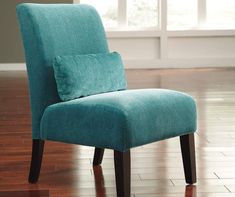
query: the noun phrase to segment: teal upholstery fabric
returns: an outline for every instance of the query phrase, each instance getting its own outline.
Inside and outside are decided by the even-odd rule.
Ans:
[[[57,90],[54,76],[53,63],[54,57],[70,55],[69,56],[90,54],[109,53],[104,30],[100,18],[95,9],[87,5],[57,4],[21,4],[17,6],[17,12],[24,45],[27,69],[29,80],[31,108],[32,110],[32,125],[33,139],[44,139],[79,144],[104,148],[110,148],[121,151],[134,147],[156,141],[193,132],[196,130],[196,108],[195,103],[191,97],[185,94],[173,91],[157,89],[135,90],[127,90],[105,93],[84,97],[69,101],[61,102]]]
[[[61,55],[93,54],[100,53],[105,53],[109,52],[105,34],[101,20],[95,9],[93,7],[86,5],[60,4],[24,4],[19,4],[17,7],[17,12],[24,45],[27,69],[29,80],[30,94],[30,98],[32,114],[32,121],[33,139],[40,139],[40,122],[44,111],[47,106],[55,103],[60,102],[55,82],[52,63],[55,57]]]
[[[60,141],[70,143],[74,143],[104,148],[110,148],[120,151],[124,151],[137,146],[164,139],[190,133],[196,131],[196,108],[194,100],[188,95],[175,91],[160,89],[145,89],[141,90],[127,90],[100,94],[81,98],[70,101],[54,104],[46,108],[41,121],[41,139]]]
[[[122,90],[126,89],[127,84],[126,82],[123,65],[120,55],[116,52],[111,53],[93,54],[82,55],[68,56],[57,56],[53,64],[55,77],[57,85],[57,88],[60,98],[64,101],[70,100],[81,97],[95,94]]]

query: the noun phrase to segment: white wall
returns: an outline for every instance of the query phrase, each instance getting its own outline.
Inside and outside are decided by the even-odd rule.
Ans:
[[[235,30],[194,30],[192,31],[169,31],[164,33],[155,31],[156,32],[133,32],[129,31],[123,32],[107,32],[108,41],[111,51],[116,51],[120,52],[124,60],[125,66],[128,68],[170,68],[193,67],[231,67],[235,66]]]
[[[107,32],[107,37],[111,51],[118,51],[122,55],[124,62],[126,68],[161,68],[204,67],[235,67],[235,30],[198,30],[176,31],[167,31],[166,24],[167,19],[166,8],[166,1],[162,1],[161,6],[162,13],[161,22],[161,31],[119,31]],[[11,58],[12,61],[2,61],[4,58],[0,56],[0,70],[20,70],[25,69],[25,64],[20,62],[17,58]],[[15,8],[16,2],[18,3],[24,0],[14,0],[14,3],[8,4]],[[15,10],[12,15],[14,15],[14,28],[16,24]],[[13,47],[16,43],[19,48],[20,43],[14,42]],[[19,36],[19,32],[15,31],[18,35],[14,37]],[[18,54],[22,55],[22,52],[15,53]],[[45,2],[50,0],[41,0]],[[67,2],[73,0],[64,0]],[[3,46],[4,50],[7,48]],[[0,38],[1,36],[1,30],[0,32]],[[2,56],[5,53],[1,53]],[[62,0],[56,0],[59,1],[64,1]],[[9,53],[11,54],[11,49]]]

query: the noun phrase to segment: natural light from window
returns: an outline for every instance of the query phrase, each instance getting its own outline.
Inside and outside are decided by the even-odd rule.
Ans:
[[[167,13],[167,24],[162,26],[167,26],[167,30],[194,30],[201,29],[199,30],[208,29],[235,29],[235,0],[167,0],[167,5],[164,12],[159,5],[165,0],[80,0],[80,3],[83,3],[92,5],[97,9],[101,16],[106,29],[121,30],[160,30],[161,28],[158,22],[165,23],[160,19],[162,18],[161,14]],[[74,0],[75,4],[79,2],[79,0]]]
[[[206,4],[207,10],[207,14],[206,27],[210,28],[211,29],[235,29],[235,0],[207,0],[207,6]]]
[[[177,29],[190,29],[195,28],[195,27],[197,24],[197,0],[168,0],[167,3],[167,10],[168,14],[167,19],[168,17],[167,25],[168,29],[172,30]]]
[[[147,27],[145,28],[153,27],[157,27],[158,25],[158,1],[154,0],[128,0],[127,8],[128,24],[129,27],[142,27],[140,28]]]
[[[114,29],[112,28],[118,27],[123,29],[128,28],[132,29],[157,27],[158,25],[158,1],[156,0],[129,0],[125,1],[124,5],[126,6],[126,11],[121,12],[117,9],[119,9],[118,4],[119,0],[80,0],[80,3],[88,4],[92,5],[97,9],[101,16],[105,27],[109,29],[109,28]],[[124,23],[123,20],[118,20],[119,17],[124,19]]]
[[[117,21],[118,13],[118,1],[116,0],[80,0],[80,3],[89,4],[95,7],[101,16],[102,18],[103,24],[104,22],[105,27],[110,27],[108,28],[117,27],[118,25]]]

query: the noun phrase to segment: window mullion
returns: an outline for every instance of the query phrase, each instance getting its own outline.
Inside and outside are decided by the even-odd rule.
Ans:
[[[166,31],[167,29],[167,0],[159,0],[159,26],[162,31]]]
[[[207,0],[198,0],[198,25],[199,27],[204,25],[206,22],[207,13],[205,12],[207,12],[206,9],[206,5],[207,1],[206,3]]]
[[[118,25],[121,27],[126,27],[127,25],[127,0],[118,0]]]
[[[166,59],[168,56],[168,45],[167,28],[167,0],[159,0],[159,20],[160,24],[159,25],[161,33],[160,40],[160,58],[162,59]]]

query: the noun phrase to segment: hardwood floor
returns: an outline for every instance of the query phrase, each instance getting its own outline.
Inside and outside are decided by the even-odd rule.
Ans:
[[[179,138],[175,138],[132,149],[132,164],[131,168],[132,178],[132,197],[229,197],[235,196],[235,69],[181,69],[159,70],[127,70],[129,88],[168,88],[186,92],[194,96],[197,102],[198,110],[198,130],[195,136],[198,183],[193,186],[186,186],[184,179],[183,166],[180,151],[180,145]],[[27,184],[31,150],[31,125],[26,73],[22,71],[16,72],[0,72],[0,197],[18,196],[47,197],[49,192],[50,197],[66,197],[95,196],[100,197],[115,196],[115,180],[113,156],[113,151],[105,150],[102,167],[92,167],[92,160],[95,148],[46,141],[41,173],[38,184]]]
[[[49,191],[47,190],[29,190],[27,191],[0,191],[0,196],[3,197],[49,197]]]

